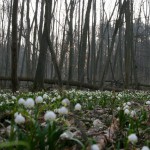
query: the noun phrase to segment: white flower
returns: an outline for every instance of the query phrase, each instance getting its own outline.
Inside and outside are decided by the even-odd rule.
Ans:
[[[38,96],[37,98],[36,96],[35,102],[38,103],[42,103],[43,101],[43,100],[42,96]]]
[[[45,121],[52,120],[52,121],[56,119],[56,114],[52,111],[47,111],[44,116],[44,119]]]
[[[24,104],[26,108],[33,108],[34,106],[34,100],[32,98],[28,98],[25,102]]]
[[[135,117],[136,115],[136,111],[134,110],[133,109],[130,113],[131,118],[132,117]]]
[[[62,105],[66,106],[70,105],[70,103],[69,99],[66,98],[62,100]]]
[[[124,113],[128,115],[130,113],[129,109],[125,109],[124,112]]]
[[[150,101],[146,101],[146,104],[149,105],[150,105]]]
[[[43,99],[47,99],[48,97],[49,96],[45,93],[43,96]]]
[[[119,93],[118,96],[120,99],[122,96],[122,94]]]
[[[72,139],[73,137],[73,133],[69,131],[66,131],[60,135],[60,137],[62,140],[67,139]]]
[[[81,106],[78,102],[75,106],[75,110],[81,111],[79,110],[81,110]]]
[[[57,99],[60,99],[62,97],[59,95],[58,94]]]
[[[66,107],[62,107],[58,109],[58,113],[64,115],[68,114],[68,109]]]
[[[91,150],[100,150],[99,146],[97,144],[93,144],[92,146],[91,144]]]
[[[10,136],[12,128],[10,124],[9,127],[8,125],[6,129],[6,133],[9,137]],[[15,130],[17,129],[13,128],[13,132],[17,131]]]
[[[16,97],[14,96],[11,97],[13,98],[11,99],[16,100]]]
[[[123,103],[124,108],[127,104],[125,103]]]
[[[56,101],[56,97],[52,98],[51,102],[52,102]]]
[[[137,138],[136,134],[132,133],[134,134],[130,134],[128,137],[129,142],[134,143],[136,143],[138,140],[138,136]]]
[[[19,114],[17,111],[14,115],[15,119]]]
[[[22,105],[20,104],[24,105],[25,104],[25,100],[22,98],[21,97],[18,101],[18,104]]]
[[[120,110],[122,109],[119,107],[117,107],[118,112]]]
[[[149,147],[145,146],[143,146],[141,150],[150,150]]]
[[[6,132],[9,137],[10,136],[11,130],[11,125],[9,125],[8,127],[7,125]]]
[[[16,115],[15,119],[15,123],[19,124],[23,124],[25,122],[25,118],[20,114],[19,114],[17,115]]]
[[[123,109],[126,110],[124,109],[129,109],[129,106],[127,105],[125,105]]]
[[[90,96],[89,99],[90,101],[92,98],[92,96]]]
[[[131,102],[127,102],[127,105],[130,106],[131,104]]]

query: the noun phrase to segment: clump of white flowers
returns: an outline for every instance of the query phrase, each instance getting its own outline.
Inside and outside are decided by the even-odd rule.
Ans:
[[[143,146],[141,150],[150,150],[149,147],[145,146]]]
[[[148,101],[150,100],[146,101],[146,105],[150,105],[150,101]]]
[[[70,102],[68,98],[64,98],[66,99],[63,99],[61,103],[62,103],[62,105],[66,106],[70,105]]]
[[[32,98],[28,98],[25,102],[24,105],[26,108],[33,108],[35,104],[33,99]]]
[[[75,106],[75,110],[76,110],[80,111],[82,107],[81,108],[81,104],[77,103]]]
[[[47,111],[44,116],[44,120],[47,121],[52,121],[56,119],[56,114],[52,111]]]
[[[25,118],[21,115],[23,114],[18,114],[18,113],[14,115],[15,117],[15,123],[17,124],[21,124],[25,123]]]
[[[25,104],[25,100],[22,98],[21,97],[18,101],[18,104],[23,105]]]
[[[35,100],[36,103],[39,104],[37,103],[42,103],[43,101],[43,100],[42,96],[37,96]]]
[[[62,107],[58,109],[58,113],[62,115],[64,115],[68,114],[68,109],[66,107]]]
[[[91,144],[91,150],[100,150],[99,146],[97,144],[93,144],[92,146]]]
[[[132,133],[134,134],[130,134],[128,137],[129,142],[131,142],[133,144],[137,142],[138,140],[138,136],[137,138],[136,134]]]

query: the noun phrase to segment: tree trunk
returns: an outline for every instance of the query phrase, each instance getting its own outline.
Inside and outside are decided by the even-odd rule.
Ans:
[[[83,31],[80,43],[81,47],[80,52],[79,50],[78,65],[78,81],[80,82],[84,82],[85,63],[86,56],[86,52],[87,38],[87,34],[89,27],[89,21],[91,6],[92,0],[88,0],[88,2],[86,14],[84,25]]]
[[[17,41],[18,41],[17,38],[17,16],[18,4],[18,0],[14,0],[13,4],[13,8],[12,21],[12,43],[11,50],[12,54],[11,57],[12,55],[11,61],[12,59],[11,75],[12,83],[12,92],[16,92],[18,89],[18,84],[17,69],[18,54]]]
[[[68,80],[71,81],[72,80],[73,70],[73,65],[74,59],[73,61],[74,51],[73,36],[73,15],[74,9],[75,5],[74,7],[75,3],[74,5],[74,0],[71,0],[70,3],[71,5],[70,10],[70,14],[69,29],[69,34],[70,44],[69,59],[69,67]]]
[[[47,34],[51,33],[50,32],[50,25],[51,19],[52,5],[52,1],[46,0],[45,11],[45,19],[44,28],[41,40],[40,47],[40,51],[37,67],[35,76],[34,85],[34,90],[41,90],[44,88],[44,84],[45,68],[46,58],[48,45],[47,40]]]

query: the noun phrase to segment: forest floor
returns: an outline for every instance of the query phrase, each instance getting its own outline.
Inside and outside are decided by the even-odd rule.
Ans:
[[[143,91],[131,91],[115,92],[103,91],[105,92],[97,91],[92,91],[66,90],[60,93],[59,91],[55,90],[48,92],[40,92],[36,93],[26,92],[18,92],[14,95],[9,91],[1,90],[0,95],[0,149],[5,149],[9,148],[16,149],[32,149],[71,150],[96,150],[100,149],[113,150],[139,150],[150,147],[150,93]]]

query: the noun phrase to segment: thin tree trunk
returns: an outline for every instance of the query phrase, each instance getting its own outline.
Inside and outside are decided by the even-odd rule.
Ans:
[[[18,89],[18,82],[17,69],[18,53],[17,45],[18,47],[17,43],[18,39],[17,41],[17,16],[18,4],[18,0],[14,0],[13,4],[13,8],[12,21],[12,43],[11,50],[12,54],[11,57],[12,55],[11,61],[12,59],[11,75],[12,83],[12,92],[16,92]]]
[[[78,65],[78,81],[82,83],[84,82],[85,65],[86,53],[87,38],[87,34],[89,27],[89,21],[91,6],[92,0],[89,0],[88,2],[86,14],[84,25],[83,32],[80,44],[81,44],[81,48],[79,52]]]
[[[111,57],[112,52],[114,47],[115,39],[115,38],[117,34],[118,30],[122,23],[122,15],[123,15],[126,3],[125,0],[121,8],[120,12],[119,17],[116,21],[115,27],[112,37],[112,39],[109,51],[108,50],[108,55],[105,65],[104,69],[100,83],[100,87],[103,88],[103,84],[107,75],[108,71],[108,69]]]
[[[69,67],[68,80],[71,81],[72,80],[73,70],[73,65],[74,59],[73,61],[74,51],[73,36],[73,14],[75,6],[74,1],[75,0],[71,0],[70,2],[71,6],[70,10],[70,14],[69,29],[69,34],[70,44],[69,59]]]
[[[46,0],[45,11],[45,19],[44,28],[41,40],[40,47],[40,51],[38,63],[35,76],[34,85],[34,89],[32,90],[42,90],[44,87],[44,79],[45,73],[46,57],[48,45],[47,40],[47,34],[51,33],[50,32],[51,15],[52,9],[52,1]]]

